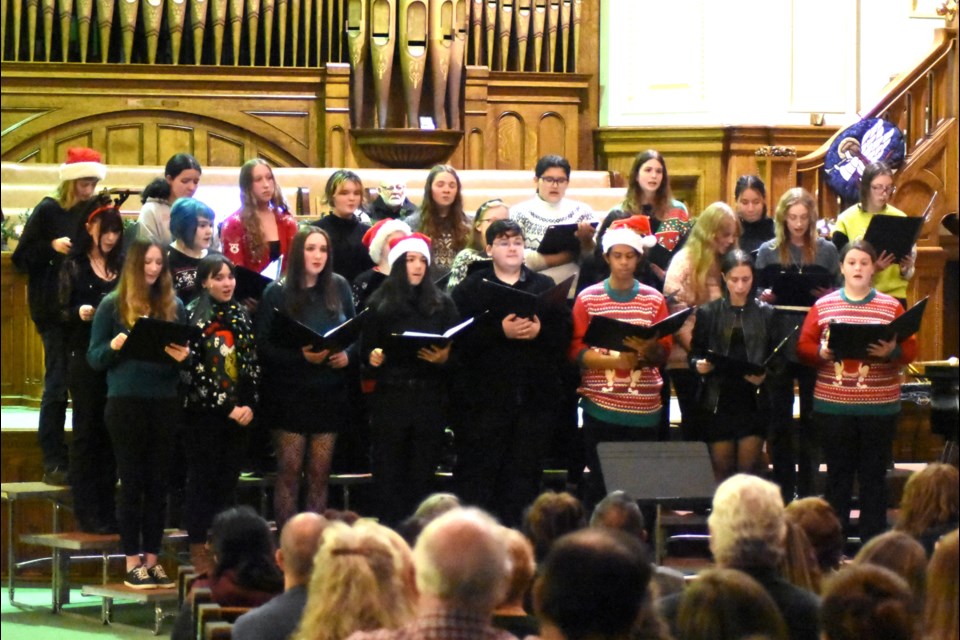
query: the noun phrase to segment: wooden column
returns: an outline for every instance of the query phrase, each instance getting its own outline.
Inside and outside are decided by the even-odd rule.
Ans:
[[[484,66],[466,66],[466,82],[464,102],[464,138],[460,148],[455,152],[453,160],[460,160],[455,166],[467,169],[491,169],[495,167],[496,158],[494,145],[488,143],[486,138],[491,127],[491,120],[488,113],[488,88],[490,73],[489,68]]]
[[[353,139],[349,136],[350,122],[350,65],[346,63],[326,63],[326,78],[323,102],[324,120],[321,125],[323,133],[322,143],[324,151],[323,166],[336,167],[357,167],[357,158],[353,146]]]

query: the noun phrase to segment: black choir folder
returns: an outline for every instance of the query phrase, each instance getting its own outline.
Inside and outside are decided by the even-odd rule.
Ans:
[[[481,282],[481,288],[487,310],[497,319],[501,320],[511,314],[515,314],[519,317],[530,318],[540,313],[546,308],[565,304],[576,275],[572,275],[549,289],[539,294],[534,294],[524,291],[484,278]]]
[[[198,326],[165,321],[141,316],[136,322],[119,352],[119,358],[166,364],[175,362],[171,356],[165,352],[165,347],[171,344],[186,345],[193,339],[199,337],[200,331]]]
[[[714,365],[716,371],[731,376],[761,375],[766,372],[767,368],[776,356],[789,341],[792,335],[798,330],[800,325],[796,325],[778,344],[764,361],[759,364],[733,358],[708,349],[704,358]]]
[[[624,343],[625,338],[634,337],[642,339],[659,338],[676,333],[695,309],[691,307],[670,315],[659,322],[649,326],[641,326],[603,316],[593,316],[583,339],[584,343],[594,347],[604,348],[615,351],[621,351],[630,350]]]
[[[362,326],[362,317],[366,310],[323,334],[318,333],[312,329],[279,310],[275,308],[275,313],[271,328],[271,339],[279,345],[286,348],[301,349],[309,346],[312,350],[317,352],[328,349],[334,353],[344,350],[357,340],[360,334]]]
[[[575,234],[578,228],[578,223],[569,223],[567,224],[557,224],[548,226],[538,246],[537,250],[539,253],[548,255],[560,253],[566,251],[577,252],[580,247],[580,241]],[[599,223],[591,222],[591,226],[595,229]]]
[[[771,288],[775,296],[774,305],[780,307],[811,307],[817,299],[811,291],[817,289],[831,289],[835,284],[833,276],[824,268],[814,265],[807,267],[802,271],[780,269],[778,265],[772,265],[776,271],[772,275],[773,284]]]
[[[925,220],[924,217],[908,217],[880,214],[872,216],[863,239],[871,244],[876,251],[878,256],[883,252],[894,253],[897,262],[910,254],[921,232]]]
[[[411,331],[390,334],[388,341],[384,346],[384,350],[386,357],[410,361],[417,360],[419,350],[435,346],[443,348],[449,344],[462,332],[466,330],[474,324],[475,318],[471,318],[448,329],[444,333],[439,334]]]
[[[904,341],[919,330],[928,298],[924,298],[896,319],[887,324],[872,324],[830,323],[829,328],[828,348],[833,351],[835,360],[853,359],[864,360],[870,358],[866,348],[881,340],[887,341],[896,336],[898,342]]]

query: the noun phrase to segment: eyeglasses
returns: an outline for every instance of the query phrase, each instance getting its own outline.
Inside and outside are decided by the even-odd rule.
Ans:
[[[379,188],[385,191],[403,191],[406,185],[398,184],[396,185],[380,185]]]
[[[871,185],[870,189],[874,193],[886,193],[892,195],[896,193],[897,187],[894,185],[885,186],[881,185]]]
[[[553,186],[560,186],[564,185],[568,183],[568,178],[563,178],[546,176],[539,179]]]

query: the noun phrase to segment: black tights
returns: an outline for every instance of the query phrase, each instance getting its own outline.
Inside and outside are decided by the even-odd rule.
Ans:
[[[328,484],[336,438],[336,433],[302,434],[277,430],[273,432],[278,468],[274,499],[275,518],[278,530],[282,528],[283,524],[298,512],[301,475],[305,472],[307,485],[303,510],[321,513],[327,508]]]

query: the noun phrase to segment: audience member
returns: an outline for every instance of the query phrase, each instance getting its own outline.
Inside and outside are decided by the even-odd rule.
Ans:
[[[893,572],[880,566],[865,564],[856,564],[844,568],[825,585],[822,608],[823,640],[911,640],[914,636],[914,619],[912,598],[907,584]]]
[[[504,538],[509,556],[511,568],[506,595],[493,611],[492,626],[508,631],[519,639],[539,634],[539,624],[536,618],[528,613],[524,605],[527,599],[536,571],[532,544],[521,532],[502,526],[500,531]]]
[[[209,588],[211,592],[212,602],[224,606],[259,607],[281,593],[284,587],[284,577],[277,565],[274,556],[273,534],[267,522],[248,506],[229,508],[217,515],[211,528],[211,543],[215,566],[213,573],[205,577],[199,577],[194,583],[192,589]],[[170,640],[188,640],[193,639],[195,623],[192,613],[192,595],[186,601],[176,619]]]
[[[927,567],[927,557],[921,544],[906,533],[895,531],[889,531],[872,539],[861,548],[854,559],[853,564],[870,564],[883,567],[892,571],[906,582],[913,596],[914,604],[913,614],[919,617],[923,609],[925,594],[925,574]]]
[[[421,502],[412,515],[401,523],[398,530],[401,535],[412,548],[425,526],[441,515],[456,508],[463,506],[458,496],[451,493],[435,493],[430,495]]]
[[[954,530],[943,537],[937,544],[927,569],[926,580],[927,593],[924,614],[924,640],[958,640],[960,636],[960,616],[957,611],[960,607],[960,582],[957,578],[960,555],[960,545],[958,545],[958,531]]]
[[[295,640],[342,640],[355,632],[398,629],[412,620],[415,606],[415,595],[413,587],[413,565],[409,547],[391,530],[370,520],[362,520],[351,526],[338,522],[331,523],[324,532],[323,541],[314,561],[314,570],[309,582],[309,592],[303,617],[295,635]]]
[[[458,640],[512,640],[513,636],[490,626],[491,612],[503,598],[509,574],[509,557],[496,521],[477,509],[456,509],[437,518],[424,529],[414,549],[414,562],[419,600],[415,621],[400,629],[359,632],[350,637],[354,640],[370,640],[454,638]]]
[[[754,579],[742,571],[725,568],[714,568],[700,573],[681,597],[674,632],[677,640],[739,640],[752,633],[771,640],[784,640],[788,637],[786,624],[776,604],[767,591]]]
[[[536,561],[542,562],[554,541],[564,535],[586,527],[587,523],[584,507],[579,499],[567,492],[557,493],[553,491],[545,491],[525,510],[522,530],[534,546]]]
[[[324,517],[307,511],[297,515],[287,521],[280,535],[280,547],[276,552],[276,563],[283,573],[284,593],[274,598],[265,604],[239,617],[233,626],[232,635],[233,640],[286,640],[295,630],[302,616],[307,600],[307,585],[313,572],[314,560],[324,529],[329,523]]]
[[[958,516],[960,516],[960,474],[955,466],[939,463],[933,463],[911,475],[908,479],[901,499],[899,517],[894,528],[917,538],[924,547],[928,557],[932,554],[934,545],[942,535],[958,527]]]
[[[784,543],[784,553],[780,566],[782,576],[790,583],[814,593],[819,593],[821,588],[821,574],[815,551],[802,527],[795,522],[786,519],[786,531]]]
[[[649,540],[643,513],[634,499],[623,491],[613,491],[601,500],[595,507],[590,520],[589,526],[621,531],[640,540],[645,546]],[[652,589],[656,598],[663,597],[682,591],[685,586],[684,574],[672,569],[653,564],[653,580]]]
[[[651,575],[650,562],[639,541],[619,532],[596,528],[573,533],[559,539],[547,555],[534,588],[534,604],[541,626],[541,637],[545,640],[627,639],[631,637],[637,628]]]
[[[785,509],[785,516],[788,521],[796,522],[803,529],[814,549],[822,577],[834,572],[840,565],[846,540],[839,520],[828,502],[820,497],[809,497],[792,501]]]
[[[752,475],[738,474],[723,482],[716,490],[708,523],[710,534],[710,547],[718,567],[738,569],[755,579],[770,595],[785,619],[790,621],[789,636],[792,640],[817,640],[819,631],[818,620],[819,601],[816,595],[790,583],[779,574],[779,566],[784,553],[784,539],[786,532],[783,503],[779,488],[774,484]],[[670,620],[676,617],[669,614],[676,610],[678,604],[674,596],[661,602],[661,608]]]

